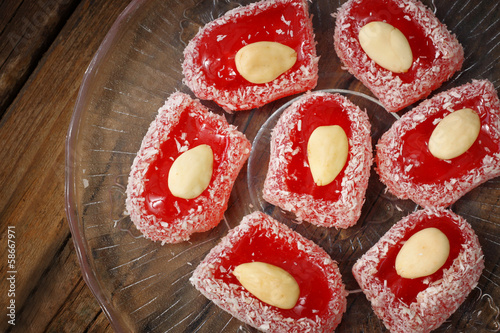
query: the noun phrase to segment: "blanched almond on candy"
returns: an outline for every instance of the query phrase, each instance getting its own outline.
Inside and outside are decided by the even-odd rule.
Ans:
[[[177,197],[185,199],[193,199],[200,195],[208,186],[212,177],[213,167],[213,152],[210,146],[205,144],[202,144],[186,151],[177,158],[172,165],[168,175],[168,186],[172,194]]]
[[[233,273],[242,285],[246,289],[256,297],[266,303],[282,309],[290,309],[294,307],[299,297],[300,291],[298,284],[292,275],[282,268],[267,263],[259,262],[251,262],[239,265],[234,269]]]
[[[258,84],[270,82],[294,66],[297,59],[297,54],[294,49],[282,44],[275,42],[265,42],[258,42],[246,45],[237,52],[235,59],[236,67],[239,73],[247,80],[252,83]]]
[[[448,257],[450,249],[449,241],[446,235],[437,228],[426,228],[412,235],[405,243],[399,252],[396,258],[395,267],[397,272],[401,277],[411,279],[428,276],[434,273],[444,265]]]
[[[432,155],[440,159],[451,159],[460,156],[470,148],[477,138],[480,132],[481,124],[478,114],[473,109],[465,108],[452,112],[440,121],[433,131],[429,140],[428,147]]]
[[[335,179],[346,163],[349,149],[348,139],[342,127],[335,125],[330,126],[320,126],[313,131],[309,138],[307,148],[308,163],[315,183],[319,186],[327,185]]]
[[[360,43],[362,48],[372,60],[382,67],[396,73],[402,73],[407,72],[412,65],[413,59],[412,51],[407,39],[400,30],[387,23],[378,21],[374,21],[367,24],[361,28],[358,37]]]

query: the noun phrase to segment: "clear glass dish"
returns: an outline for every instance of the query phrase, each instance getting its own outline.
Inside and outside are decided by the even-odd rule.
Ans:
[[[134,227],[125,211],[125,190],[130,167],[147,128],[166,98],[176,90],[192,94],[182,83],[181,64],[185,45],[203,25],[234,7],[252,2],[247,0],[164,1],[147,0],[132,2],[120,16],[106,37],[86,72],[69,129],[67,143],[66,204],[70,227],[79,257],[84,278],[109,318],[113,328],[118,332],[257,332],[218,308],[193,288],[188,280],[197,264],[229,229],[237,225],[243,216],[255,210],[265,211],[320,245],[338,262],[345,284],[350,292],[347,311],[336,332],[386,332],[385,328],[373,313],[367,300],[359,290],[351,272],[352,264],[394,223],[418,207],[410,201],[398,199],[387,193],[373,170],[361,217],[357,225],[346,230],[327,229],[292,222],[294,218],[262,200],[260,192],[267,168],[269,134],[283,108],[296,96],[282,99],[255,110],[225,115],[228,121],[236,125],[254,143],[251,157],[236,181],[224,220],[212,231],[195,235],[189,242],[164,246],[144,239]],[[493,179],[464,196],[450,208],[467,219],[478,235],[485,254],[486,267],[477,287],[458,310],[437,332],[499,332],[500,275],[500,179]],[[462,71],[442,86],[443,90],[469,82],[473,79],[490,79],[498,89],[500,82],[500,4],[494,1],[462,0],[452,2],[425,0],[425,4],[455,33],[465,49],[466,59]],[[368,112],[372,124],[374,144],[398,117],[384,111],[366,88],[342,68],[333,48],[334,13],[344,1],[313,0],[310,4],[320,61],[320,77],[316,90],[329,89],[343,94]],[[204,102],[214,113],[225,114],[214,102]]]

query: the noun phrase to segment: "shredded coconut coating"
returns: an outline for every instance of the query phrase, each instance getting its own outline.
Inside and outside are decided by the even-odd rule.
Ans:
[[[150,126],[143,140],[139,151],[133,162],[128,180],[126,206],[131,219],[135,225],[147,238],[164,243],[176,243],[188,240],[191,234],[208,230],[214,227],[222,220],[233,184],[239,172],[249,155],[251,148],[250,142],[232,125],[228,124],[225,118],[210,112],[197,100],[193,100],[186,94],[177,92],[172,94],[158,112],[157,116]],[[228,145],[219,167],[223,172],[210,183],[205,193],[192,200],[192,208],[182,213],[176,218],[166,221],[149,212],[146,206],[144,194],[146,180],[145,177],[150,165],[159,157],[161,144],[169,139],[171,131],[178,123],[181,116],[184,112],[190,112],[189,116],[198,117],[204,123],[211,123],[219,135],[228,137]]]
[[[336,24],[334,36],[334,43],[336,52],[348,71],[357,78],[379,98],[381,102],[389,112],[395,112],[427,96],[460,69],[464,60],[464,50],[454,35],[450,33],[445,25],[440,22],[430,10],[417,0],[393,0],[400,7],[405,15],[422,27],[424,34],[430,38],[436,49],[436,58],[428,69],[417,65],[413,81],[405,83],[396,75],[390,71],[377,65],[362,49],[358,39],[353,37],[349,33],[356,25],[356,21],[351,13],[352,7],[358,4],[362,4],[364,0],[350,0],[340,7],[336,15]]]
[[[483,254],[478,239],[470,225],[463,218],[448,210],[440,209],[425,209],[416,212],[404,218],[395,225],[370,249],[353,266],[353,274],[355,278],[370,302],[375,313],[384,323],[391,332],[425,333],[438,328],[451,314],[455,312],[470,292],[477,284],[484,266]],[[379,265],[391,247],[396,244],[425,216],[434,217],[447,217],[460,228],[464,241],[462,249],[450,268],[444,271],[442,279],[433,283],[429,287],[418,294],[416,301],[408,305],[397,299],[388,287],[374,275],[377,271]]]
[[[331,94],[320,92],[306,94],[284,111],[272,132],[270,160],[268,171],[264,185],[263,198],[267,201],[285,210],[293,212],[298,218],[320,226],[340,228],[347,228],[355,224],[361,215],[361,209],[365,199],[365,194],[368,184],[373,157],[370,133],[371,126],[367,114],[360,109],[346,98],[338,94]],[[302,116],[298,111],[303,104],[308,104],[312,100],[330,100],[342,107],[343,112],[346,112],[351,123],[351,137],[349,137],[349,159],[341,184],[341,192],[338,200],[334,201],[321,199],[315,199],[312,195],[295,193],[290,191],[286,182],[288,165],[294,153],[292,149],[293,142],[290,137],[291,132],[299,123]]]
[[[329,255],[317,245],[262,212],[255,212],[244,217],[240,225],[229,232],[216,247],[215,246],[195,270],[190,280],[193,285],[204,295],[224,310],[228,312],[238,319],[264,332],[313,333],[332,332],[340,322],[343,314],[346,309],[346,299],[347,293],[341,279],[340,272],[335,261],[331,259]],[[313,319],[307,318],[294,319],[284,317],[276,308],[258,300],[240,285],[228,284],[223,281],[214,278],[214,273],[219,270],[226,270],[221,265],[221,258],[227,257],[230,252],[235,251],[240,240],[245,237],[249,237],[256,230],[264,230],[267,236],[275,238],[282,242],[291,244],[301,250],[304,255],[304,259],[320,267],[324,273],[328,282],[328,290],[325,290],[325,296],[330,299],[327,308],[326,313]]]
[[[426,100],[399,119],[380,139],[377,145],[376,161],[378,173],[382,182],[387,186],[390,192],[402,199],[410,199],[423,207],[446,207],[452,204],[469,191],[490,179],[500,176],[500,102],[492,83],[486,80],[474,80],[473,82],[441,93],[430,99]],[[475,110],[481,118],[486,114],[489,123],[491,138],[497,145],[498,149],[484,156],[479,167],[470,170],[460,178],[452,177],[442,182],[427,184],[413,182],[410,165],[404,165],[399,162],[403,145],[401,138],[409,131],[413,129],[427,118],[439,113],[440,109],[445,109],[444,113],[448,114],[454,110],[455,105],[459,105],[464,98],[471,98],[475,96],[481,97],[483,102],[482,107]]]
[[[214,101],[227,111],[234,111],[247,110],[259,107],[280,98],[309,90],[316,86],[318,77],[318,59],[316,52],[312,22],[308,12],[307,2],[303,0],[268,0],[255,3],[228,11],[225,15],[205,25],[188,44],[184,51],[183,73],[185,77],[184,82],[199,98]],[[210,36],[215,28],[222,25],[233,24],[242,17],[254,15],[275,7],[283,3],[295,7],[297,11],[305,19],[300,22],[302,31],[309,37],[302,43],[301,48],[305,55],[304,59],[300,60],[302,64],[299,68],[290,70],[281,75],[273,81],[263,84],[252,84],[233,90],[226,90],[218,88],[207,78],[202,68],[196,60],[200,58],[200,47],[206,37]]]

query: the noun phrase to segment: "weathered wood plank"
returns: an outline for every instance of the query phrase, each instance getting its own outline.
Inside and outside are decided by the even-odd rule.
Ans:
[[[75,287],[79,284],[82,279],[74,245],[70,237],[68,241],[62,244],[62,248],[55,254],[47,269],[42,275],[38,281],[36,286],[28,297],[30,301],[25,303],[23,307],[19,309],[16,322],[16,327],[12,331],[34,332],[42,330],[50,325],[53,318],[61,314],[62,308],[66,301],[70,299]]]
[[[49,0],[27,1],[12,0],[3,2],[0,7],[0,117],[4,114],[8,106],[18,93],[35,67],[40,58],[51,44],[62,26],[78,4],[80,0]]]
[[[81,278],[81,274],[75,262],[76,258],[72,244],[68,242],[70,235],[64,209],[65,138],[83,75],[90,61],[110,27],[127,3],[118,0],[102,2],[81,2],[42,58],[20,93],[10,105],[0,123],[0,141],[2,145],[0,152],[0,240],[6,244],[6,230],[9,226],[16,229],[16,259],[15,302],[17,319],[16,326],[9,326],[6,320],[0,321],[0,331],[26,332],[28,327],[38,330],[46,324],[56,332],[82,330],[93,325],[104,325],[92,320],[99,318],[100,307]],[[0,283],[0,305],[4,310],[7,305],[8,284]],[[3,282],[7,277],[7,259],[2,255],[0,266],[0,278]],[[40,315],[54,318],[35,318]]]
[[[114,333],[114,332],[110,325],[109,321],[103,312],[101,311],[98,315],[94,322],[92,324],[88,329],[87,333]]]
[[[101,310],[89,288],[87,286],[81,278],[56,316],[52,320],[48,326],[42,331],[49,333],[72,332],[84,332],[93,325]],[[39,331],[37,328],[35,331]]]

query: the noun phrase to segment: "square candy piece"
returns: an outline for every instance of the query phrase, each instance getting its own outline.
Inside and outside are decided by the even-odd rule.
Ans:
[[[402,199],[410,199],[424,207],[448,207],[470,190],[490,179],[500,175],[500,102],[493,86],[489,81],[483,80],[473,82],[441,93],[430,99],[423,102],[394,123],[378,142],[376,155],[377,171],[382,182],[387,185],[390,192]]]
[[[370,249],[353,265],[353,274],[372,306],[375,313],[391,332],[411,332],[418,333],[429,332],[437,328],[457,309],[477,283],[484,267],[483,254],[477,237],[469,224],[461,217],[448,210],[440,209],[424,209],[416,212],[404,218],[396,224]],[[433,262],[438,262],[437,266],[428,264]],[[446,253],[446,242],[450,244]],[[412,265],[418,269],[412,269]]]
[[[178,92],[171,95],[150,126],[132,166],[128,181],[126,206],[132,220],[136,226],[147,238],[164,243],[177,243],[188,239],[192,233],[206,231],[216,226],[222,219],[235,180],[250,152],[251,144],[234,126],[228,124],[224,117],[211,113],[200,103],[192,99],[187,95]]]
[[[230,231],[199,265],[190,280],[198,290],[217,305],[237,318],[260,330],[267,332],[311,333],[332,332],[339,323],[346,308],[346,293],[337,265],[326,252],[314,243],[270,217],[260,212],[255,212],[244,217],[240,225]],[[298,299],[293,307],[285,309],[266,303],[247,290],[239,281],[244,281],[244,275],[240,272],[238,280],[233,272],[239,265],[256,262],[270,264],[289,273],[299,286]],[[259,280],[259,274],[254,269],[251,275],[247,269],[246,277],[256,277],[257,286],[273,280],[273,276]],[[272,289],[280,289],[281,283],[276,283]]]
[[[225,15],[205,25],[189,43],[184,52],[183,72],[185,76],[184,82],[199,98],[214,101],[228,111],[246,110],[262,106],[277,99],[314,88],[318,77],[318,64],[311,18],[308,12],[307,2],[303,0],[280,0],[278,1],[262,1],[228,11]],[[264,48],[260,42],[267,42]],[[267,77],[268,73],[273,73],[272,77]]]
[[[457,40],[435,16],[431,11],[418,1],[412,0],[350,0],[340,7],[336,15],[336,24],[334,36],[335,50],[349,72],[356,77],[379,98],[387,111],[394,112],[424,98],[461,68],[464,58],[463,48]],[[408,58],[401,49],[392,53],[391,44],[396,43],[393,39],[394,27],[401,32],[403,50],[411,49],[409,61],[402,61],[401,66],[392,67],[402,58]],[[387,23],[381,25],[377,22]]]
[[[263,190],[263,199],[285,210],[295,213],[298,218],[320,226],[340,228],[346,228],[355,224],[360,216],[372,164],[372,147],[370,133],[371,128],[367,114],[361,110],[344,96],[320,92],[306,94],[288,107],[281,116],[272,132],[271,143],[270,163]],[[333,179],[335,172],[339,172]],[[345,146],[339,144],[343,141]]]

